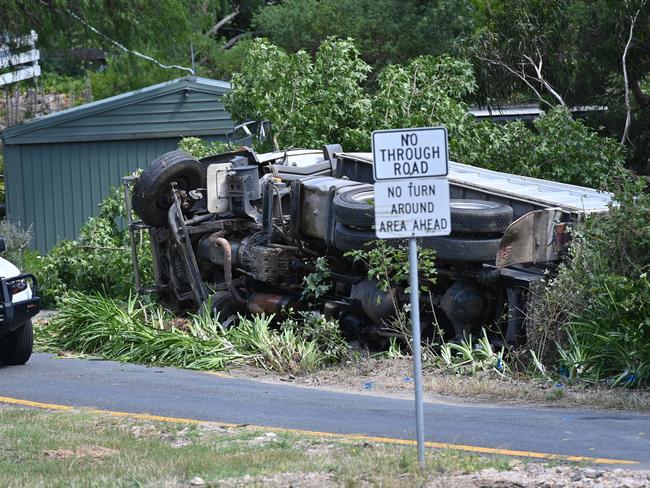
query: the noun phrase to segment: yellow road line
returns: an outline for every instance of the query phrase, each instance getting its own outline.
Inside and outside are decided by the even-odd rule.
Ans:
[[[638,464],[637,461],[617,459],[600,458],[549,453],[506,449],[426,441],[425,445],[429,448],[458,450],[473,453],[532,458],[536,459],[593,463],[627,465]],[[297,429],[244,424],[246,427],[275,432],[286,432],[304,435],[332,438],[344,441],[361,441],[410,446],[417,445],[415,440],[370,436],[359,434],[345,434]],[[243,424],[229,423],[163,416],[141,413],[126,412],[98,409],[84,409],[85,412],[119,417],[127,417],[144,420],[191,424],[205,424],[225,428],[232,428],[239,427]],[[0,403],[43,409],[71,412],[82,408],[72,406],[39,402],[9,397],[0,396]]]

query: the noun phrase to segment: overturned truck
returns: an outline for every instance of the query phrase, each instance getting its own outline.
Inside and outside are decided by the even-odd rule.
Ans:
[[[161,303],[178,312],[192,312],[209,304],[225,326],[235,323],[238,314],[281,314],[289,308],[301,310],[304,278],[316,270],[316,258],[326,256],[331,284],[314,306],[329,317],[336,317],[347,335],[391,335],[386,325],[407,296],[402,290],[384,290],[377,281],[368,279],[366,270],[346,256],[347,251],[358,249],[376,239],[374,229],[373,159],[369,153],[345,153],[339,145],[329,145],[320,150],[296,149],[260,154],[247,147],[197,160],[183,151],[172,151],[157,158],[141,175],[124,178],[125,197],[141,221],[129,221],[137,291],[157,293]],[[494,340],[514,347],[526,339],[525,312],[531,286],[557,267],[568,248],[572,228],[589,213],[607,211],[612,195],[583,187],[518,176],[451,162],[448,175],[451,191],[451,236],[420,239],[418,245],[435,250],[437,278],[420,304],[424,337],[442,329],[447,339],[462,337],[489,324]],[[155,284],[143,286],[135,242],[139,231],[149,232]]]

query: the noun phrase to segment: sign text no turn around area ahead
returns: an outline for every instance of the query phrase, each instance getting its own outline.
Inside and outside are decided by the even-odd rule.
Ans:
[[[447,178],[417,178],[419,179],[379,181],[375,183],[374,193],[375,197],[375,230],[378,238],[396,238],[419,237],[447,235],[450,233],[449,186]]]

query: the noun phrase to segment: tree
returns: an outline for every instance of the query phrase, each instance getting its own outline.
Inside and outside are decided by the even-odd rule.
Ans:
[[[280,3],[260,9],[254,17],[254,24],[271,42],[291,52],[303,49],[314,54],[325,37],[353,38],[363,59],[377,70],[390,63],[402,63],[422,54],[441,54],[455,50],[456,41],[460,37],[471,32],[473,25],[473,8],[471,0],[442,0],[434,2],[407,0],[286,0]]]
[[[314,59],[304,51],[290,54],[264,40],[256,40],[239,72],[232,77],[233,90],[225,96],[226,106],[236,120],[255,120],[268,119],[272,123],[275,148],[296,147],[311,147],[333,142],[340,142],[349,147],[356,147],[355,130],[359,127],[364,127],[368,114],[369,102],[361,86],[371,68],[359,57],[359,53],[350,40],[326,39],[318,49]]]
[[[474,56],[479,70],[479,96],[483,101],[512,98],[517,93],[532,93],[546,105],[593,105],[608,106],[610,115],[599,121],[607,125],[608,132],[620,139],[625,130],[627,114],[630,113],[629,135],[633,150],[631,159],[636,168],[650,170],[648,130],[650,126],[650,90],[648,86],[650,70],[650,7],[646,0],[524,0],[515,3],[505,0],[475,0],[481,26],[468,52]],[[625,92],[633,94],[633,102],[626,106]],[[625,76],[622,59],[625,52]]]

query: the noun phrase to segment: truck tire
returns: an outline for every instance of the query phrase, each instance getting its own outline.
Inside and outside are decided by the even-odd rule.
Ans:
[[[340,223],[337,223],[335,227],[334,236],[334,246],[341,251],[346,251],[360,249],[365,245],[363,244],[377,239],[374,230],[358,229],[347,226]]]
[[[450,207],[452,233],[469,234],[502,234],[513,221],[513,209],[507,205],[491,201],[469,200],[450,200]],[[369,229],[374,225],[374,190],[369,187],[359,188],[337,194],[333,201],[335,218],[337,222],[348,226]]]
[[[7,335],[0,339],[0,363],[7,365],[18,365],[25,364],[29,359],[32,353],[33,347],[33,328],[31,320],[28,320],[19,327]]]
[[[206,183],[206,172],[202,164],[195,158],[179,149],[164,154],[152,162],[150,166],[146,168],[138,179],[135,185],[132,198],[132,208],[145,224],[155,227],[165,226],[167,220],[167,212],[172,202],[169,191],[171,182],[176,182],[179,189],[187,191],[204,187]]]
[[[473,234],[502,234],[512,222],[513,218],[513,208],[507,205],[491,201],[462,199],[463,200],[450,200],[451,225],[452,233]]]
[[[347,226],[369,229],[374,225],[374,191],[373,186],[369,185],[361,188],[357,188],[339,193],[334,197],[333,202],[334,213],[336,222],[343,224]]]
[[[472,263],[491,262],[495,261],[501,238],[479,239],[473,239],[453,236],[435,237],[422,238],[421,247],[436,250],[436,260],[455,262]]]
[[[222,290],[224,291],[219,291],[212,295],[211,300],[211,316],[215,318],[219,317],[219,322],[225,330],[237,325],[238,321],[238,315],[241,314],[243,315],[246,311],[245,307],[238,303],[229,291]]]

